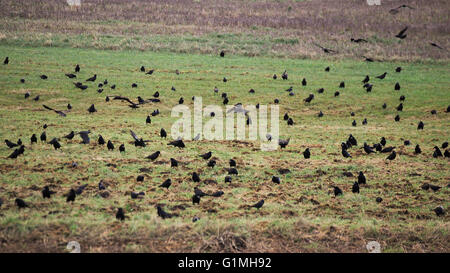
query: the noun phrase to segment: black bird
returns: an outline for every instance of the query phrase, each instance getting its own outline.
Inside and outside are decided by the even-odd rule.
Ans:
[[[146,74],[147,75],[152,75],[154,71],[154,69],[149,70]]]
[[[395,151],[391,151],[393,152],[385,159],[390,160],[394,160],[396,157],[396,152]]]
[[[36,134],[33,134],[30,139],[32,145],[32,143],[37,143],[37,139]]]
[[[67,202],[72,202],[72,203],[74,202],[76,197],[76,193],[74,189],[71,189],[67,196],[66,201]]]
[[[364,147],[363,148],[364,150],[367,154],[374,153],[376,152],[368,145],[366,144],[368,143],[364,143]]]
[[[119,152],[125,152],[125,145],[123,144],[122,143],[119,147]]]
[[[42,194],[43,198],[51,198],[51,195],[57,193],[55,192],[50,190],[49,187],[50,186],[45,186],[42,191]]]
[[[91,113],[97,112],[97,109],[96,111],[95,107],[93,103],[88,109],[88,112]]]
[[[193,205],[196,204],[200,204],[200,202],[201,198],[197,195],[195,193],[192,197],[192,201]]]
[[[166,212],[158,205],[157,208],[157,212],[158,216],[159,216],[164,219],[168,218],[172,218],[173,216],[173,215]]]
[[[34,98],[32,99],[35,101],[39,101],[40,97],[40,95],[38,95]]]
[[[139,175],[138,177],[137,175],[136,181],[139,182],[143,182],[145,177],[143,175]]]
[[[324,88],[320,88],[316,91],[320,94],[324,92]]]
[[[64,75],[71,79],[74,78],[76,78],[76,75],[71,73],[67,74]]]
[[[144,158],[149,159],[152,161],[156,160],[160,155],[160,151],[157,151],[155,152],[150,155]]]
[[[167,133],[164,129],[163,127],[160,131],[160,137],[162,138],[166,138],[167,137]]]
[[[226,105],[230,102],[229,101],[228,97],[225,97],[223,101],[223,104]]]
[[[10,141],[7,139],[5,139],[5,142],[9,149],[10,148],[11,148],[19,146],[19,144],[14,143]]]
[[[360,188],[358,182],[354,182],[353,186],[352,187],[352,192],[355,193],[360,193]]]
[[[138,192],[140,193],[132,192],[131,191],[130,195],[132,199],[142,199],[145,194],[144,192]]]
[[[450,154],[449,150],[445,150],[444,155],[447,159],[448,158],[450,157]]]
[[[58,138],[53,138],[49,143],[50,145],[51,143],[56,151],[58,149],[61,148],[61,146],[57,139]]]
[[[345,88],[345,83],[346,82],[342,81],[339,86],[339,88]]]
[[[380,197],[377,197],[376,200],[377,203],[380,203],[384,200]]]
[[[398,67],[394,70],[398,73],[400,73],[402,71],[402,67]]]
[[[82,144],[89,144],[90,142],[89,134],[91,133],[89,129],[88,131],[82,131],[78,132],[78,133],[82,139]]]
[[[168,179],[164,181],[159,187],[167,188],[168,189],[171,185],[172,184],[171,179]]]
[[[195,195],[199,196],[200,197],[208,196],[210,194],[208,194],[204,192],[200,189],[198,187],[194,187],[194,191]]]
[[[406,146],[410,145],[410,141],[409,140],[405,140],[404,143],[405,147]]]
[[[145,72],[145,67],[143,66],[141,66],[140,70],[141,72]]]
[[[170,158],[171,166],[172,167],[177,167],[178,165],[178,161],[176,159],[172,158]]]
[[[279,143],[278,143],[281,148],[282,149],[286,147],[289,143],[290,142],[290,138],[286,139],[288,140],[279,139]]]
[[[200,182],[200,178],[198,174],[195,172],[193,172],[192,176],[192,180],[195,182]]]
[[[212,194],[210,195],[213,197],[219,197],[223,195],[225,193],[222,191],[217,191]]]
[[[387,104],[385,102],[382,106],[383,109],[386,109],[387,108]]]
[[[229,166],[232,167],[236,167],[236,165],[237,165],[235,160],[231,159],[229,161]]]
[[[151,119],[149,115],[148,115],[146,119],[146,124],[151,124]]]
[[[179,139],[168,143],[168,145],[173,145],[174,147],[183,148],[185,147],[185,145],[183,141],[181,140],[183,139]]]
[[[420,147],[418,143],[415,148],[415,152],[414,153],[416,154],[420,154],[422,152]]]
[[[384,148],[379,152],[384,153],[388,153],[392,152],[395,148],[396,147],[386,147]]]
[[[355,120],[353,120],[352,125],[353,126],[355,127],[357,124]]]
[[[400,121],[400,116],[398,115],[396,115],[394,119],[396,122]]]
[[[81,195],[84,190],[88,185],[89,184],[84,184],[80,186],[75,190],[76,195]]]
[[[350,114],[352,117],[356,115],[354,114],[356,113],[352,112]]]
[[[335,196],[342,195],[343,194],[342,190],[338,187],[337,186],[333,186],[334,190],[334,194]]]
[[[95,82],[97,78],[97,76],[95,73],[94,76],[90,78],[89,78],[85,81],[90,81]]]
[[[273,76],[274,81],[275,80],[277,79],[277,75],[275,73]]]
[[[228,168],[227,170],[229,175],[238,175],[238,172],[236,168]]]
[[[440,149],[438,148],[440,147],[434,146],[434,150],[433,155],[434,158],[440,157],[444,156],[443,155]]]
[[[367,41],[367,40],[360,38],[357,39],[351,38],[351,42],[358,43],[362,43],[362,42],[366,43]]]
[[[371,92],[373,87],[373,85],[369,84],[368,83],[366,90],[366,92]]]
[[[288,74],[286,70],[282,73],[282,78],[283,80],[287,80],[288,78]]]
[[[227,82],[228,81],[226,77],[224,77],[223,80],[223,82]]]
[[[334,94],[335,97],[339,96],[340,94],[339,90],[338,92],[337,90]]]
[[[388,72],[384,72],[384,73],[378,76],[375,77],[379,79],[384,79],[386,77],[387,73]]]
[[[311,94],[306,98],[305,97],[304,102],[309,103],[314,99],[314,96],[315,95]]]
[[[47,138],[46,136],[46,132],[45,131],[40,135],[40,139],[42,142],[46,142]]]
[[[344,147],[343,146],[341,151],[344,158],[349,158],[350,157],[351,158],[352,157]]]
[[[44,80],[48,79],[48,76],[47,76],[43,74],[43,75],[40,76],[40,78]]]
[[[29,96],[30,98],[30,92],[26,92],[24,96],[24,97],[26,100]]]
[[[353,146],[357,146],[357,141],[355,137],[351,134],[350,134],[348,138],[348,140],[351,144]]]
[[[424,128],[424,124],[421,120],[418,124],[417,130],[418,129],[419,130],[423,130]]]
[[[114,150],[114,146],[112,142],[109,140],[108,139],[107,146],[108,150]]]
[[[253,207],[259,209],[264,205],[264,200],[261,200],[255,204],[250,206],[251,207]]]
[[[443,142],[441,148],[444,149],[446,149],[448,146],[448,142],[444,142],[444,144]]]
[[[366,62],[374,62],[374,59],[370,57],[362,56],[360,56],[364,58]]]
[[[358,177],[358,184],[366,184],[366,178],[363,172],[361,171],[360,170]]]
[[[287,125],[292,126],[294,123],[292,118],[289,118],[287,122]]]
[[[279,183],[281,182],[279,177],[275,176],[272,176],[272,182],[277,184],[281,184]]]
[[[116,219],[121,220],[119,221],[123,221],[125,220],[125,216],[124,212],[122,208],[118,208],[118,211],[116,213]]]
[[[319,111],[318,116],[319,118],[324,116],[323,112],[321,111]]]
[[[323,52],[328,54],[337,53],[337,51],[323,47],[321,45],[314,43],[312,43],[323,50]]]
[[[212,152],[210,151],[204,154],[198,155],[201,157],[206,160],[210,159],[212,155]]]
[[[443,48],[437,44],[433,42],[430,42],[430,45],[434,47],[436,47],[442,50]]]
[[[364,84],[369,82],[370,79],[368,75],[365,75],[367,76],[363,79],[362,83],[364,83]]]
[[[77,73],[80,72],[80,66],[77,64],[75,68],[75,72]]]
[[[72,109],[72,105],[71,107],[70,102],[67,106],[67,109],[70,110]]]
[[[400,84],[397,82],[395,85],[394,90],[398,91],[399,90],[401,89]]]
[[[405,101],[405,96],[403,95],[401,95],[399,99],[401,101]]]
[[[306,86],[307,84],[306,78],[303,78],[302,82],[302,86]]]
[[[367,120],[365,117],[362,122],[362,125],[367,125]]]
[[[401,103],[396,107],[397,111],[402,111],[403,109],[403,103]]]
[[[207,166],[212,168],[216,165],[216,161],[214,160],[210,160],[207,164]]]
[[[324,69],[325,72],[329,72],[330,71],[330,67],[329,66]]]
[[[9,64],[9,57],[6,57],[4,60],[3,64],[5,65]]]
[[[63,137],[64,138],[69,139],[69,140],[73,139],[75,135],[74,131],[71,131],[71,132]]]
[[[53,111],[59,115],[63,117],[66,117],[66,114],[62,111],[56,110],[52,108],[45,105],[42,106],[45,108],[45,109]]]
[[[220,57],[224,57],[225,56],[225,52],[222,50],[220,53]]]
[[[27,207],[29,207],[27,203],[23,200],[19,198],[16,198],[15,201],[16,204],[19,209]]]
[[[130,86],[133,88],[137,88],[139,86],[135,83],[134,83]]]
[[[232,181],[232,177],[230,176],[226,176],[224,182],[227,183],[231,183]]]
[[[286,112],[283,118],[284,120],[288,120],[289,118],[288,112],[287,114]]]
[[[439,206],[437,207],[433,210],[437,216],[440,216],[445,215],[445,211],[443,207],[441,206]]]
[[[436,115],[437,113],[437,111],[433,109],[434,110],[432,110],[429,112],[433,115]]]
[[[310,151],[309,148],[305,148],[307,149],[303,152],[303,155],[305,159],[309,159],[311,154],[310,155]]]
[[[386,145],[386,141],[385,137],[381,137],[380,143],[383,147],[384,146]]]
[[[400,31],[395,37],[400,38],[398,39],[403,39],[407,37],[407,34],[404,33],[407,31],[408,27],[406,27]]]

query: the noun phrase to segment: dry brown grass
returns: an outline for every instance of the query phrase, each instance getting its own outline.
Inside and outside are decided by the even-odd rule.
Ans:
[[[113,49],[135,48],[143,50],[167,50],[179,52],[215,53],[224,48],[227,52],[251,56],[260,55],[317,58],[324,57],[324,53],[312,44],[316,42],[339,52],[334,58],[344,58],[366,55],[383,60],[398,60],[449,59],[449,50],[440,50],[429,45],[430,40],[449,49],[450,27],[448,23],[449,6],[447,0],[413,1],[382,1],[382,6],[368,6],[366,1],[331,0],[315,1],[240,1],[219,0],[191,1],[186,0],[152,1],[137,0],[131,1],[107,1],[91,0],[83,1],[82,8],[72,9],[62,0],[37,1],[15,0],[0,0],[1,31],[4,40],[24,39],[30,43],[36,42],[40,45],[55,46],[59,42],[49,34],[63,35],[68,40],[64,45]],[[404,9],[394,16],[387,11],[401,4],[407,4],[416,8],[412,10]],[[409,26],[408,37],[401,41],[394,37],[405,26]],[[73,41],[74,37],[81,34],[90,36],[88,42],[79,44]],[[357,44],[349,42],[351,37],[369,39],[369,44]],[[104,35],[118,37],[119,41],[101,41]]]

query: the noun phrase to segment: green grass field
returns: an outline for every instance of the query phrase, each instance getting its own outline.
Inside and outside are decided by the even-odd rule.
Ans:
[[[366,252],[366,242],[379,241],[383,252],[449,252],[449,215],[438,217],[432,210],[437,206],[449,207],[449,162],[447,158],[432,158],[433,147],[448,141],[450,114],[445,112],[449,104],[450,67],[444,63],[410,63],[276,59],[267,57],[250,57],[205,55],[42,47],[16,47],[1,45],[0,59],[9,56],[10,64],[0,66],[0,137],[15,142],[20,137],[26,146],[25,154],[16,159],[6,159],[13,150],[2,144],[0,148],[0,197],[5,202],[0,208],[0,252],[65,252],[68,241],[79,241],[83,252]],[[186,148],[182,150],[167,145],[168,141],[159,137],[160,128],[169,131],[175,119],[170,117],[171,110],[182,96],[187,106],[193,107],[192,96],[202,97],[204,106],[211,104],[222,105],[221,92],[227,93],[231,103],[271,105],[276,97],[280,100],[280,137],[291,137],[291,142],[286,149],[269,152],[259,150],[259,141],[186,141]],[[161,93],[161,103],[146,104],[138,109],[132,109],[120,101],[105,102],[106,95],[150,98],[156,90]],[[383,135],[387,140],[387,146],[395,146],[398,156],[393,162],[386,162],[387,154],[366,155],[361,148],[363,143],[378,143]],[[191,205],[194,183],[191,179],[192,171],[197,171],[203,180],[198,186],[207,193],[222,189],[225,193],[221,198],[204,197],[199,205]],[[30,145],[31,134],[42,134],[45,123],[47,138],[60,137],[62,148],[56,152],[51,145],[40,142]],[[349,149],[353,159],[341,157],[340,143],[346,140],[350,133],[358,139],[358,147]],[[78,136],[69,141],[61,137],[72,131],[91,130],[91,145],[82,145]],[[223,182],[230,157],[238,162],[239,174],[230,185]],[[90,184],[72,205],[65,202],[64,193],[84,183]],[[350,191],[360,170],[366,174],[367,182],[359,195]],[[130,128],[145,139],[151,140],[146,148],[135,148],[129,132]],[[84,91],[75,88],[71,82],[84,80],[98,74],[97,82]],[[218,164],[212,170],[198,155],[212,150]],[[42,103],[63,111],[69,102],[74,107],[64,118],[44,109]],[[155,204],[164,204],[164,209],[180,216],[164,220],[157,216]],[[400,122],[393,122],[400,95],[406,96]],[[96,143],[99,133],[117,148],[111,152]],[[58,192],[53,198],[44,200],[40,192],[45,185]],[[109,198],[101,197],[97,185],[102,178],[108,186]],[[361,80],[370,74],[373,91],[368,94],[362,87]],[[18,196],[31,204],[31,208],[20,210],[13,203]],[[123,207],[128,218],[122,223],[114,217],[118,207]],[[63,73],[72,73],[77,62],[82,67],[75,80],[68,79]],[[423,182],[443,187],[437,192],[421,190]],[[147,125],[144,118],[157,108],[162,112]],[[155,163],[143,158],[158,150],[163,151]],[[265,198],[265,206],[259,210],[245,207]],[[157,186],[170,177],[174,183],[168,191]],[[130,199],[130,191],[147,193],[142,200]],[[141,65],[155,69],[153,76],[138,72]],[[338,185],[344,192],[343,196],[333,197],[332,185]],[[286,112],[294,119],[294,126],[287,126],[282,117]],[[106,79],[109,83],[101,94],[96,92],[98,83]],[[170,157],[183,162],[178,168],[170,168]],[[302,102],[311,92],[316,96],[310,105]],[[280,186],[271,182],[272,174],[282,177]],[[86,109],[93,103],[99,112],[90,115]],[[423,153],[415,156],[413,147],[420,143]],[[304,159],[302,153],[309,146],[312,159]],[[291,97],[284,90],[292,86],[296,95]],[[284,82],[280,76],[286,69],[290,78]],[[425,130],[417,130],[418,121],[425,122]],[[126,153],[119,153],[118,146],[124,142]],[[389,72],[384,80],[374,78],[384,72]],[[291,172],[283,175],[277,173],[282,167]],[[144,182],[136,182],[136,176],[145,175]],[[400,82],[401,91],[394,91],[395,82]],[[302,87],[300,81],[307,78],[308,86]],[[338,89],[340,81],[345,81],[345,89]],[[403,146],[403,140],[411,140],[411,146]],[[403,66],[401,74],[394,71],[397,66]],[[343,172],[351,172],[355,177],[345,177]],[[48,80],[40,80],[40,74],[48,75]],[[213,92],[215,85],[220,89],[219,95]],[[315,91],[320,88],[326,89],[322,95]],[[193,216],[201,217],[199,221],[192,223]],[[72,169],[71,162],[78,162],[78,167]],[[320,110],[325,114],[322,118],[316,117]],[[376,197],[383,197],[382,203],[375,202]],[[333,97],[336,90],[341,92],[340,97]],[[28,90],[32,97],[23,99]],[[31,99],[40,94],[38,103]],[[131,88],[131,83],[138,83],[138,88]],[[280,77],[276,80],[271,79],[274,73]],[[354,118],[357,122],[356,128],[351,125]],[[365,117],[368,125],[360,124]],[[108,87],[117,84],[116,91]],[[256,94],[247,93],[252,87]],[[323,71],[329,65],[331,72]],[[435,108],[437,115],[429,114]]]

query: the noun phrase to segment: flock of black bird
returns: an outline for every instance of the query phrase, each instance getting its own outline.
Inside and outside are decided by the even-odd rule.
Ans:
[[[378,153],[385,153],[389,154],[385,159],[391,161],[397,158],[396,147],[387,146],[387,139],[382,137],[379,143],[368,145],[365,141],[362,148],[367,155]],[[82,139],[81,144],[89,144],[91,130],[73,132],[61,137],[54,137],[47,143],[47,136],[45,131],[40,134],[40,142],[51,144],[56,150],[61,148],[60,138],[71,140],[77,135]],[[133,110],[147,103],[160,103],[160,95],[157,91],[152,98],[146,99],[138,96],[136,103],[127,97],[106,95],[106,103],[112,100],[125,101]],[[352,158],[351,149],[358,146],[358,142],[355,137],[350,134],[348,138],[341,143],[341,153],[344,158]],[[6,139],[5,143],[9,149],[16,148],[7,158],[14,159],[25,153],[25,146],[20,138],[16,143]],[[192,204],[199,204],[202,198],[211,197],[220,197],[225,194],[222,190],[212,193],[206,193],[194,186],[194,193],[192,197]],[[434,158],[445,157],[450,157],[447,141],[441,145],[443,154],[438,146],[434,144],[434,152],[430,155]],[[67,202],[75,202],[77,196],[81,194],[88,184],[84,184],[76,189],[71,188],[65,196]],[[231,183],[233,175],[238,175],[237,162],[233,159],[229,159],[228,175],[224,178],[226,183]],[[82,82],[73,82],[75,88],[84,90],[89,89],[88,82],[94,83],[98,80],[96,74]],[[358,179],[352,186],[352,193],[360,193],[360,185],[366,184],[366,178],[363,172],[359,172]],[[73,107],[68,103],[67,110],[59,110],[47,105],[43,105],[44,108],[65,118]],[[136,147],[146,147],[148,140],[138,137],[135,132],[129,130]],[[212,151],[198,156],[206,161],[207,167],[215,168],[217,162],[212,159]],[[111,140],[107,141],[99,134],[97,141],[99,145],[106,145],[108,150],[113,151],[115,147]],[[367,92],[372,92],[373,85],[368,74],[362,81],[363,88]],[[162,206],[157,205],[157,215],[164,219],[176,216],[163,210]],[[42,198],[49,198],[57,193],[46,186],[42,190]],[[176,139],[167,144],[181,149],[186,147],[182,139]],[[76,79],[81,69],[77,63],[74,73],[68,73],[64,75],[70,79]],[[123,221],[126,217],[123,208],[117,208],[116,218]],[[22,199],[17,198],[14,203],[20,208],[31,206]],[[421,189],[438,191],[441,187],[425,183]],[[105,80],[97,85],[97,93],[102,93],[105,87],[110,84]],[[406,39],[408,27],[404,27],[395,37],[402,39]],[[289,145],[290,138],[277,140],[282,150]],[[154,161],[162,154],[159,150],[144,158]],[[139,199],[145,196],[144,192],[131,192],[131,199]],[[239,102],[233,109],[237,113],[248,113]],[[246,207],[261,209],[264,204],[264,199]],[[198,184],[202,180],[197,172],[192,172],[192,181]],[[171,179],[167,179],[159,186],[168,190],[172,184]],[[397,112],[403,112],[405,96],[400,97],[401,102],[396,108]],[[286,113],[283,118],[289,126],[295,124],[294,120]],[[433,211],[439,216],[445,214],[443,206],[438,206]],[[323,47],[319,44],[313,43],[326,53],[331,54],[337,51]],[[335,196],[342,195],[344,191],[336,186],[332,186]],[[307,104],[311,103],[315,97],[314,93],[302,100]],[[170,158],[170,164],[172,168],[177,168],[179,163],[175,158]],[[147,75],[153,75],[154,69],[147,71],[143,65],[139,70]],[[312,151],[308,148],[302,152],[305,159],[309,159]],[[98,111],[93,103],[87,110],[90,115]],[[222,93],[223,105],[229,104],[229,99],[226,93]],[[365,39],[361,38],[355,39],[351,37],[351,42],[358,43],[367,43]],[[97,186],[100,191],[105,190],[107,186],[101,180]],[[279,177],[273,175],[272,182],[276,184],[283,183]],[[34,133],[29,140],[31,145],[39,141]],[[413,151],[415,155],[423,152],[418,143]],[[384,80],[389,72],[374,77],[378,80]],[[167,132],[162,128],[160,132],[160,138],[167,138]],[[288,80],[288,73],[286,69],[281,75],[282,80]],[[424,130],[425,124],[420,120],[417,129]],[[292,86],[286,89],[290,96],[294,95]],[[400,9],[408,6],[401,6],[390,11],[394,14]],[[338,88],[342,89],[346,87],[345,82],[341,81]],[[121,144],[119,148],[119,152],[125,152],[125,145]],[[394,87],[396,91],[402,89],[397,81]],[[307,86],[307,81],[305,77],[301,82],[302,86]],[[48,75],[40,75],[41,80],[48,80]],[[145,119],[147,124],[152,123],[150,115]],[[154,117],[160,114],[158,109],[151,114]],[[10,60],[7,56],[4,61],[4,65],[8,65]],[[394,73],[400,73],[403,68],[397,67]],[[317,90],[318,95],[323,93],[325,89],[321,88]],[[394,120],[399,123],[401,117],[397,114]],[[25,95],[25,99],[29,99],[31,95],[28,91]],[[266,137],[268,141],[272,141],[272,137],[269,133]],[[410,146],[410,140],[406,140],[403,145]],[[220,51],[220,57],[225,57],[225,51]],[[137,181],[143,181],[144,176],[138,176]],[[115,89],[116,85],[109,85],[111,91]],[[41,96],[37,95],[33,100],[37,102]],[[183,104],[185,99],[179,98],[179,104]],[[361,124],[365,125],[368,123],[366,117]],[[376,202],[382,202],[382,197],[377,197]],[[214,87],[214,93],[219,93],[218,87]],[[323,117],[323,112],[319,111],[318,118]],[[353,119],[352,126],[357,126],[357,122]],[[275,81],[278,77],[275,73],[272,77]],[[138,85],[134,83],[130,86],[134,89]],[[384,103],[381,108],[386,109],[388,105]],[[450,113],[450,105],[444,112]],[[443,49],[435,43],[430,44],[436,47]],[[362,56],[368,61],[373,61],[373,59]],[[433,109],[430,114],[436,114],[437,110]],[[326,67],[325,71],[330,73],[330,67]],[[334,96],[338,97],[340,92],[336,91]],[[227,83],[228,79],[224,77],[222,81]],[[21,79],[20,83],[25,83],[26,79]],[[255,93],[255,89],[251,89],[249,93]],[[273,103],[279,103],[279,99],[275,99]],[[176,70],[175,74],[180,74],[180,70]],[[176,91],[176,87],[172,87],[171,91]],[[252,121],[248,117],[247,124]],[[0,207],[4,201],[0,199]],[[196,217],[193,221],[200,219]],[[199,140],[197,136],[194,140]],[[355,115],[352,111],[351,116]]]

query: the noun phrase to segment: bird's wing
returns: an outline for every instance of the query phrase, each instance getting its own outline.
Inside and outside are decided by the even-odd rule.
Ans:
[[[130,131],[130,132],[133,138],[137,141],[139,141],[139,139],[135,133],[131,130]]]
[[[408,28],[409,27],[406,27],[400,31],[397,36],[401,36],[405,33]]]
[[[45,105],[43,105],[44,108],[52,111],[56,111],[54,109],[49,107]]]
[[[80,133],[80,137],[82,138],[84,143],[88,143],[90,142],[90,138],[89,138],[88,134],[84,133]]]

